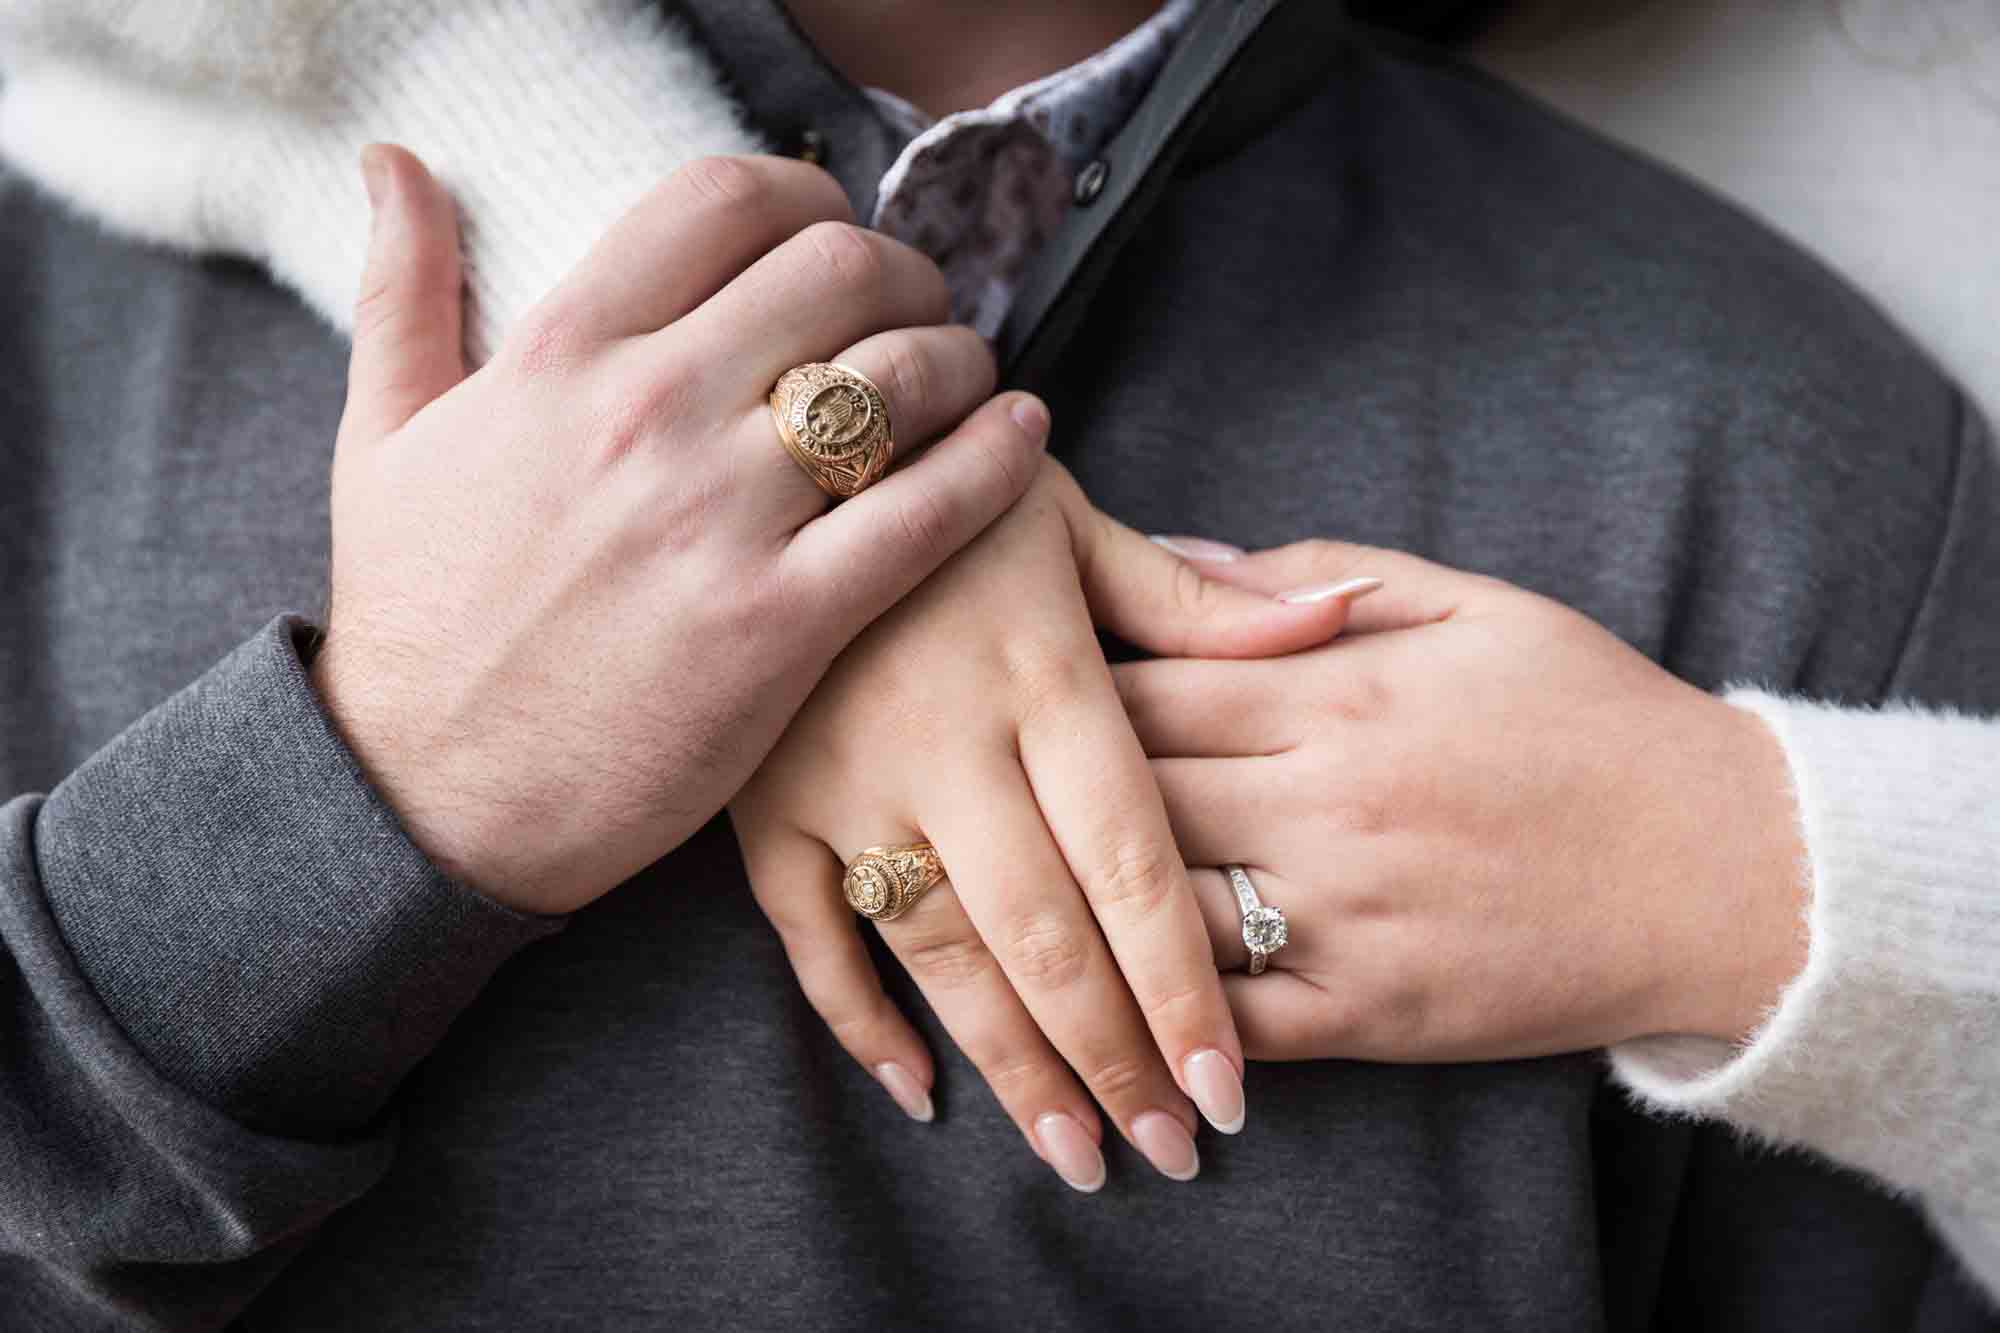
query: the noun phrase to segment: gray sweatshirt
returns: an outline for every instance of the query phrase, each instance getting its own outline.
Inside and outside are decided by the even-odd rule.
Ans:
[[[1048,1328],[1967,1329],[1993,1326],[1911,1208],[1809,1157],[1746,1154],[1724,1132],[1642,1119],[1606,1090],[1596,1056],[1453,1067],[1255,1066],[1247,1133],[1207,1145],[1198,1182],[1168,1183],[1114,1145],[1110,1188],[1081,1199],[1041,1167],[885,957],[886,973],[939,1052],[938,1122],[912,1126],[838,1050],[802,1000],[720,824],[567,924],[518,918],[447,880],[413,847],[330,730],[305,675],[326,560],[326,473],[345,369],[338,340],[254,271],[115,243],[0,176],[0,790],[19,794],[0,811],[0,1328],[394,1329],[892,1327]],[[1344,33],[1300,4],[1282,29],[1220,31],[1213,4],[1182,50],[1222,42],[1232,62],[1177,59],[1113,151],[1113,186],[1051,241],[1008,331],[1013,378],[1050,396],[1061,452],[1095,501],[1134,526],[1268,545],[1319,533],[1407,548],[1561,597],[1701,686],[1746,679],[1832,698],[2000,706],[2000,501],[1993,444],[1958,392],[1852,291],[1738,213],[1462,69]],[[690,5],[699,32],[774,138],[816,127],[863,212],[891,139],[764,1]]]

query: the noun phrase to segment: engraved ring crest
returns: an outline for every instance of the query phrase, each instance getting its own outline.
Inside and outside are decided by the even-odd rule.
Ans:
[[[870,485],[885,472],[895,449],[886,402],[879,388],[864,375],[845,365],[814,363],[789,370],[774,386],[769,401],[775,424],[787,452],[826,491],[838,498],[847,498]]]
[[[930,890],[947,877],[941,859],[933,846],[925,842],[874,847],[862,851],[848,864],[842,883],[844,901],[858,914],[878,922],[894,920],[912,908]]]

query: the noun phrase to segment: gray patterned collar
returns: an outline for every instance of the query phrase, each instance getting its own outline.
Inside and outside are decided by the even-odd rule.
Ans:
[[[1087,200],[1099,155],[1147,94],[1201,0],[1169,0],[1154,16],[1103,51],[1054,74],[1010,91],[988,106],[934,120],[903,100],[881,90],[866,90],[886,122],[910,140],[879,183],[875,226],[913,245],[938,261],[952,287],[955,315],[991,339],[1006,319],[1020,276],[1069,208]]]

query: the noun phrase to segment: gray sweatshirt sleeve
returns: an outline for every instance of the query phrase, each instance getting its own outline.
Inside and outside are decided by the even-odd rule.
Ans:
[[[394,1147],[386,1100],[507,957],[560,924],[511,912],[443,877],[408,839],[331,728],[305,673],[306,626],[281,618],[109,744],[46,797],[24,796],[0,807],[0,1286],[0,1324],[89,1302],[140,1327],[219,1323],[260,1285],[292,1240],[378,1179]]]

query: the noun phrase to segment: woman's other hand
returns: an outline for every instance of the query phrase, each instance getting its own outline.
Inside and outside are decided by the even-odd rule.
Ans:
[[[1251,1059],[1498,1060],[1585,1049],[1662,1031],[1745,1037],[1803,964],[1801,847],[1785,757],[1760,720],[1680,681],[1583,616],[1529,592],[1391,552],[1310,542],[1207,568],[1246,590],[1271,590],[1364,569],[1385,579],[1338,644],[1273,662],[1154,661],[1117,667],[1119,691],[1148,754],[1200,895],[1220,965],[1240,970],[1247,961],[1235,899],[1219,866],[1243,863],[1266,902],[1286,912],[1291,938],[1262,975],[1226,977],[1232,1008]]]
[[[1071,1186],[1092,1191],[1105,1179],[1094,1096],[1121,1131],[1163,1174],[1186,1179],[1197,1170],[1194,1102],[1228,1133],[1242,1125],[1241,1054],[1203,924],[1144,756],[1121,707],[1093,625],[1153,651],[1185,656],[1269,655],[1320,644],[1339,631],[1351,596],[1374,585],[1305,589],[1292,601],[1226,587],[1093,509],[1064,470],[1047,460],[1026,498],[842,655],[731,812],[758,901],[779,931],[806,994],[845,1047],[917,1118],[928,1118],[932,1064],[920,1037],[885,995],[839,886],[845,862],[869,846],[931,841],[951,878],[879,930],[1032,1146]]]

